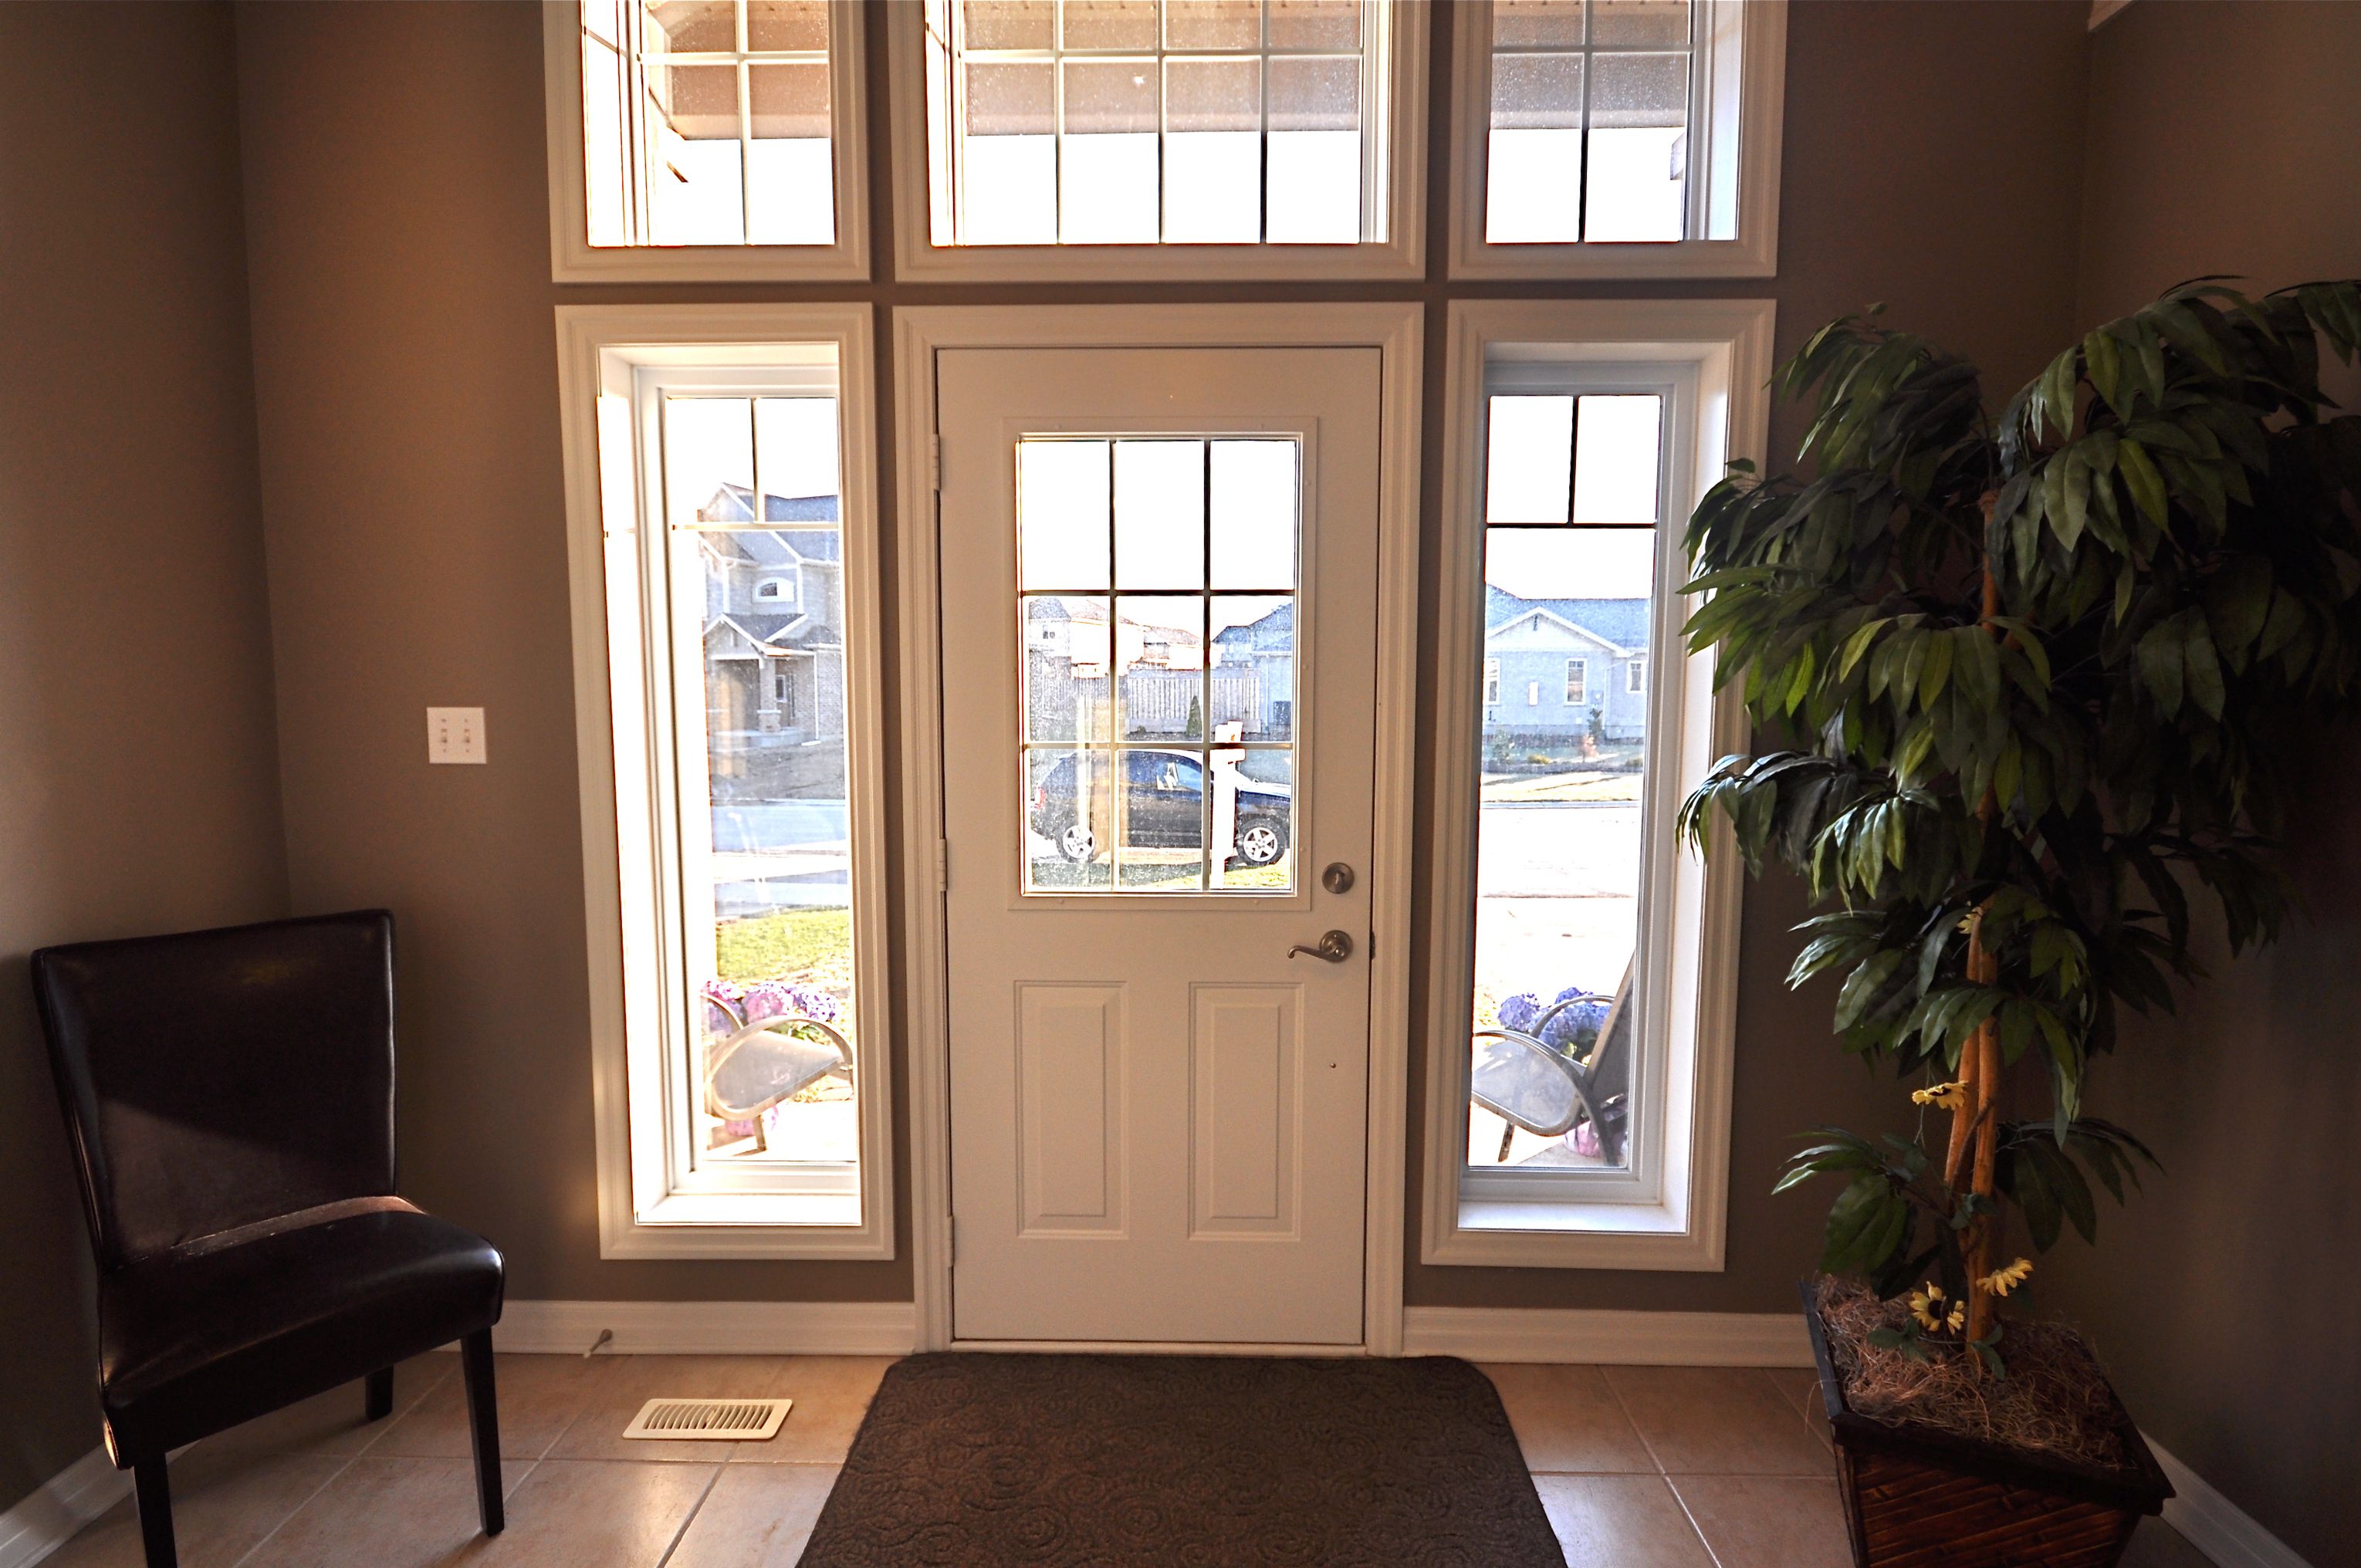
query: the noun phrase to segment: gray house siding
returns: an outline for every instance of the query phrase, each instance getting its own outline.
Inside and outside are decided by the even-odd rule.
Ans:
[[[763,521],[781,526],[760,531],[707,532],[701,536],[706,623],[703,635],[713,785],[717,798],[739,800],[842,797],[845,788],[845,692],[840,536],[836,532],[837,497],[763,497]],[[752,521],[752,497],[740,487],[724,487],[698,513],[703,522]]]
[[[1594,709],[1607,740],[1625,742],[1645,735],[1648,705],[1646,659],[1648,606],[1645,600],[1529,600],[1490,589],[1483,669],[1484,737],[1558,738],[1589,731]],[[1580,669],[1579,699],[1570,700],[1569,665]],[[1641,691],[1631,691],[1633,664],[1641,665]]]

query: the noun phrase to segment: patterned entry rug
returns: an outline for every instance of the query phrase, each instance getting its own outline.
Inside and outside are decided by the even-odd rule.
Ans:
[[[1156,1568],[1262,1568],[1267,1565],[1562,1568],[1563,1559],[1498,1396],[1482,1374],[1458,1359],[1282,1359],[958,1353],[913,1356],[888,1370],[801,1559],[804,1568],[995,1568],[1130,1565]]]

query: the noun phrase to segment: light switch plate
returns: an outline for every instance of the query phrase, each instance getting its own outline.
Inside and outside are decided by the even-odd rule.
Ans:
[[[484,711],[482,707],[429,707],[427,711],[430,764],[481,764],[487,762]]]

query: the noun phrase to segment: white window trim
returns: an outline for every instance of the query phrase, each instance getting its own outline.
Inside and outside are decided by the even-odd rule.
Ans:
[[[1222,281],[1304,280],[1412,280],[1424,275],[1429,36],[1433,8],[1429,0],[1392,0],[1389,111],[1382,127],[1392,186],[1384,240],[1354,245],[1192,244],[937,247],[932,245],[923,5],[897,0],[884,8],[889,75],[896,278],[904,281]]]
[[[1430,872],[1435,920],[1428,970],[1427,1093],[1421,1254],[1426,1264],[1712,1271],[1722,1267],[1726,1226],[1741,870],[1723,827],[1706,857],[1677,855],[1667,924],[1678,936],[1656,968],[1663,1003],[1662,1164],[1626,1192],[1571,1180],[1563,1198],[1466,1197],[1467,1053],[1476,892],[1477,769],[1444,765],[1433,780],[1435,829]],[[1487,361],[1503,348],[1585,363],[1686,367],[1696,377],[1697,414],[1685,482],[1666,497],[1663,526],[1675,545],[1689,505],[1737,456],[1761,460],[1766,448],[1773,304],[1771,301],[1460,301],[1450,305],[1444,483],[1444,525],[1438,563],[1436,755],[1474,759],[1484,717],[1471,674],[1483,660],[1483,437]],[[1660,814],[1714,758],[1741,745],[1744,721],[1736,687],[1714,696],[1710,655],[1676,658],[1680,616],[1660,614],[1653,632],[1661,661],[1656,702],[1677,704],[1680,771],[1661,769],[1650,806]],[[1659,582],[1678,583],[1676,550],[1665,554]]]
[[[829,0],[829,80],[836,242],[827,246],[773,245],[592,247],[587,230],[579,6],[576,0],[543,0],[552,277],[556,282],[866,280],[870,276],[868,221],[863,5],[858,0]]]
[[[555,310],[566,501],[601,1257],[889,1258],[895,1255],[886,863],[889,828],[884,802],[882,665],[872,309],[866,305],[560,306]],[[819,1192],[672,1191],[663,1104],[666,1054],[660,997],[630,977],[653,963],[661,904],[649,846],[662,798],[653,760],[637,773],[617,758],[607,606],[605,491],[600,474],[597,399],[646,364],[761,367],[774,362],[778,345],[834,344],[838,363],[844,576],[849,824],[852,850],[860,1164],[858,1223],[840,1223],[844,1201]],[[644,515],[651,502],[643,493],[613,499]]]
[[[1455,8],[1450,273],[1459,279],[1576,278],[1585,279],[1745,278],[1774,276],[1776,269],[1787,0],[1695,0],[1703,10],[1698,38],[1709,38],[1717,27],[1739,26],[1740,82],[1713,81],[1714,50],[1700,45],[1692,114],[1705,115],[1705,126],[1691,126],[1692,172],[1705,157],[1738,157],[1736,238],[1652,243],[1488,244],[1484,238],[1488,137],[1491,5],[1482,0],[1462,0]],[[1736,90],[1735,115],[1716,107]]]
[[[894,312],[899,668],[908,674],[900,706],[900,801],[905,818],[903,882],[916,1349],[951,1349],[951,1215],[946,848],[943,839],[940,605],[936,430],[936,353],[955,347],[1167,346],[1377,346],[1382,362],[1376,769],[1371,864],[1370,1050],[1363,1349],[1373,1356],[1402,1354],[1407,1119],[1411,1025],[1410,979],[1420,561],[1418,515],[1423,309],[1415,302],[915,307]],[[1188,1346],[1239,1353],[1255,1346]]]

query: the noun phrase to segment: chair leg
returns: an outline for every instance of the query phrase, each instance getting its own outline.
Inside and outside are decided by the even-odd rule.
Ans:
[[[137,1505],[144,1547],[146,1568],[178,1568],[166,1457],[160,1454],[136,1462],[133,1467]]]
[[[368,1375],[365,1383],[365,1420],[369,1422],[380,1420],[392,1412],[394,1371],[390,1366]]]
[[[462,1342],[463,1372],[469,1408],[482,1530],[486,1536],[497,1536],[504,1528],[493,1354],[489,1329],[467,1335]]]

